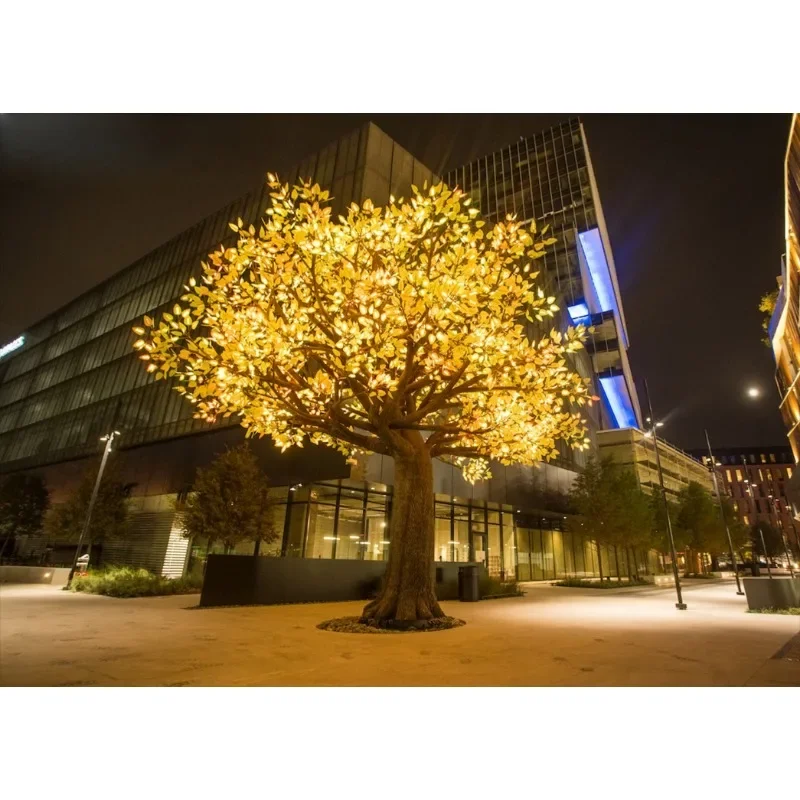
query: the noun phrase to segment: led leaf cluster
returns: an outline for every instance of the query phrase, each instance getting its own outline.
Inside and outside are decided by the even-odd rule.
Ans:
[[[269,176],[272,204],[259,228],[237,221],[238,245],[212,252],[199,282],[192,280],[183,299],[157,322],[146,316],[135,346],[157,377],[177,376],[177,389],[196,405],[195,416],[209,421],[236,414],[249,435],[269,435],[281,450],[310,441],[336,448],[350,458],[365,451],[396,455],[407,445],[408,431],[421,431],[429,455],[458,463],[469,481],[488,477],[488,461],[530,464],[556,456],[558,440],[583,449],[588,441],[579,406],[592,402],[587,382],[572,369],[565,355],[582,347],[583,327],[531,338],[532,324],[553,316],[558,307],[535,283],[533,264],[555,240],[509,217],[489,230],[461,191],[440,184],[378,208],[369,199],[333,220],[327,191],[306,182],[290,187]]]

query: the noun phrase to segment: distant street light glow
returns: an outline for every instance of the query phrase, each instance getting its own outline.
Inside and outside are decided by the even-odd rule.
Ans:
[[[756,387],[749,387],[747,390],[747,395],[752,398],[756,398],[760,397],[761,393],[760,389]]]

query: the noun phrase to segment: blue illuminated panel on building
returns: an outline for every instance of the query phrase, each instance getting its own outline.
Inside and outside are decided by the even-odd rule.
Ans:
[[[600,378],[599,381],[606,401],[614,417],[617,428],[637,427],[637,421],[626,382],[623,374]]]
[[[591,278],[600,306],[600,312],[613,311],[618,321],[621,317],[610,271],[599,229],[595,227],[578,234],[578,238],[585,257]],[[629,346],[624,331],[620,331],[626,347]]]
[[[584,302],[579,302],[567,308],[571,321],[575,324],[581,323],[588,324],[588,318],[590,313],[587,304]]]

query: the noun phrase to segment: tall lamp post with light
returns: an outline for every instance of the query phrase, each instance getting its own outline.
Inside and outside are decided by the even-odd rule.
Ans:
[[[767,552],[763,531],[757,523],[756,515],[755,495],[749,477],[745,477],[743,482],[746,491],[752,502],[752,507],[753,517],[756,521],[754,524],[758,527],[767,570],[769,578],[772,579],[772,575],[769,560],[769,556]],[[744,474],[749,476],[747,462],[744,456],[742,456],[742,461],[744,468]],[[753,556],[755,561],[756,555],[754,550]]]
[[[69,587],[74,577],[83,541],[90,525],[93,509],[98,495],[101,482],[108,458],[114,439],[121,434],[117,429],[102,437],[100,441],[106,442],[101,462],[90,499],[83,527],[79,536],[73,561],[67,581],[66,586]]]
[[[788,546],[787,539],[784,533],[783,523],[775,506],[775,499],[771,493],[767,497],[769,504],[771,515],[775,517],[775,528],[779,531],[787,560],[787,567],[790,573],[790,577],[794,577],[794,573],[792,565],[792,557]]]
[[[683,602],[672,527],[662,469],[658,445],[656,429],[663,426],[663,423],[656,421],[652,409],[647,381],[645,380],[644,385],[649,414],[647,421],[651,425],[650,430],[645,433],[645,437],[652,438],[655,454],[660,486],[665,512],[672,565],[677,597],[677,601],[675,605],[678,610],[687,610],[687,605]]]
[[[709,435],[706,429],[705,433],[710,461],[710,468],[714,487],[720,511],[722,522],[725,529],[729,546],[729,553],[731,560],[732,567],[734,571],[737,589],[737,595],[744,595],[741,586],[738,569],[738,566],[728,523],[725,514],[716,469],[717,463],[711,447]]]

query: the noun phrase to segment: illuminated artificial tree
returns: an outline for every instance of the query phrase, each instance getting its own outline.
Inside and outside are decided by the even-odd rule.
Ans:
[[[532,464],[556,456],[558,439],[582,449],[588,443],[579,407],[591,400],[588,383],[571,368],[565,354],[581,348],[582,328],[530,339],[528,323],[552,316],[558,306],[533,284],[532,264],[553,241],[511,218],[487,231],[464,193],[439,185],[382,208],[367,200],[350,206],[345,217],[332,218],[328,192],[308,183],[290,187],[269,176],[272,203],[260,228],[239,221],[230,227],[239,234],[238,245],[211,253],[200,282],[191,281],[183,300],[157,322],[147,317],[136,346],[157,377],[178,376],[177,389],[196,405],[196,416],[212,421],[221,416],[238,415],[249,436],[269,435],[281,450],[309,441],[336,448],[351,460],[369,451],[393,457],[395,466],[389,557],[381,594],[363,610],[365,619],[414,622],[444,616],[435,597],[431,571],[434,549],[433,457],[459,465],[470,482],[489,477],[489,458],[505,464]]]

